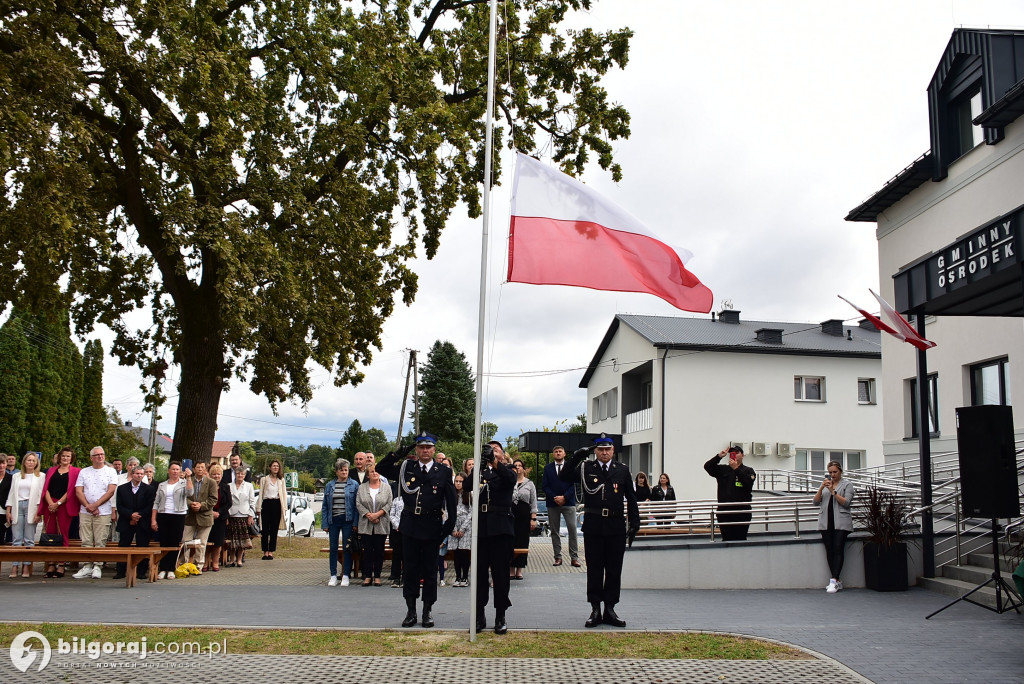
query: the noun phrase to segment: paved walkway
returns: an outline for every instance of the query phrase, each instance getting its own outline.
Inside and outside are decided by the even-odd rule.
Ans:
[[[800,661],[670,661],[393,658],[382,668],[403,673],[396,681],[405,683],[465,681],[514,682],[856,682],[941,684],[959,682],[1024,683],[1024,615],[999,615],[963,602],[926,621],[923,617],[946,604],[948,598],[916,587],[904,593],[883,594],[865,590],[846,590],[831,596],[820,590],[717,591],[678,590],[625,590],[618,611],[632,630],[679,630],[738,634],[780,641],[809,651],[813,659]],[[395,629],[405,612],[398,588],[326,587],[327,559],[260,561],[257,553],[244,567],[187,579],[139,585],[129,591],[117,580],[0,580],[3,603],[0,618],[10,621],[179,625],[197,612],[181,608],[181,619],[172,618],[173,606],[203,606],[201,623],[213,626],[351,629]],[[567,565],[551,568],[550,545],[535,540],[525,581],[512,583],[511,629],[580,630],[589,610],[585,600],[585,572]],[[290,678],[320,681],[328,671],[332,681],[363,681],[373,659],[333,656],[294,656],[232,655],[203,662],[200,671],[183,671],[184,681],[222,681],[244,671],[248,681],[265,681],[256,674],[264,671],[289,672]],[[87,663],[80,657],[58,655],[43,672],[21,676],[5,656],[0,664],[0,679],[7,681],[163,681],[168,673],[152,655],[143,667],[119,672],[92,667],[69,669],[61,665]],[[436,630],[468,630],[470,589],[441,587],[435,611]]]

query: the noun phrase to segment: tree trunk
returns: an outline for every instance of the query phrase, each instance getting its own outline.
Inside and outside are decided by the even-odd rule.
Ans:
[[[209,463],[216,430],[220,398],[225,385],[223,345],[217,340],[210,340],[211,335],[198,344],[183,339],[181,354],[181,374],[175,430],[172,449],[174,460],[192,459],[196,463],[200,462]]]

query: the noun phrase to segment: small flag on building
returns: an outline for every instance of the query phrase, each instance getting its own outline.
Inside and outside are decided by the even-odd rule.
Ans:
[[[684,264],[693,255],[686,250],[677,250],[660,240],[638,219],[580,182],[524,154],[519,154],[513,188],[507,281],[534,284],[563,285],[603,290],[654,294],[681,310],[706,313],[712,308],[713,294]]]
[[[877,316],[858,306],[841,296],[838,297],[848,303],[866,318],[871,321],[878,330],[883,331],[922,350],[926,350],[936,346],[935,343],[920,336],[914,328],[896,310],[877,294],[873,291],[869,290],[878,302],[881,308],[881,313],[887,321],[882,320]]]

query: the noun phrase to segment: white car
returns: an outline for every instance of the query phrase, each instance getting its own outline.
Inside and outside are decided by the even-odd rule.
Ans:
[[[285,513],[285,530],[280,531],[278,535],[295,535],[311,537],[315,521],[315,513],[308,500],[304,495],[288,495],[288,507]]]

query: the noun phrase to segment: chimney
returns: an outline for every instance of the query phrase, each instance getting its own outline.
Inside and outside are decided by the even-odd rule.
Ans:
[[[740,324],[740,311],[725,309],[719,313],[719,320],[724,323],[735,324]]]
[[[843,321],[838,319],[830,319],[821,323],[821,331],[823,334],[840,337],[844,336]]]
[[[783,342],[782,337],[783,329],[761,328],[756,331],[756,339],[760,342],[770,344],[782,344]]]
[[[859,328],[873,331],[877,331],[877,329],[872,321],[866,318],[860,320],[858,324]]]

